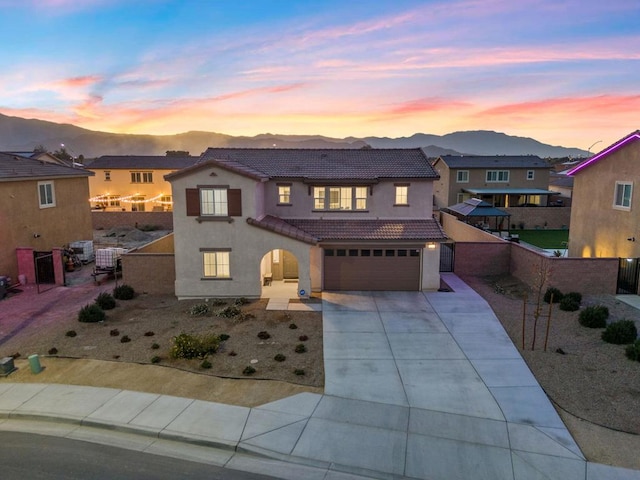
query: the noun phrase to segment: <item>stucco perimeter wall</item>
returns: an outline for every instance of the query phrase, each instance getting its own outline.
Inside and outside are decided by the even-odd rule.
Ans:
[[[511,244],[510,268],[511,274],[528,285],[535,288],[539,283],[539,276],[547,272],[548,277],[547,281],[543,286],[543,290],[552,285],[564,292],[576,291],[585,294],[615,294],[617,282],[618,264],[618,258],[580,258],[550,257],[528,249],[518,244]]]
[[[142,246],[135,250],[135,253],[143,253],[147,254],[156,253],[167,253],[174,254],[174,237],[173,233],[171,233],[154,241]]]
[[[504,240],[498,237],[459,220],[454,216],[448,213],[441,212],[441,223],[445,232],[449,238],[457,242],[489,242],[504,243]]]
[[[112,228],[124,226],[139,227],[146,225],[152,225],[157,226],[163,230],[173,230],[173,212],[119,212],[97,211],[92,211],[91,214],[93,226],[94,229],[101,229],[108,230]]]
[[[482,277],[486,276],[509,275],[510,271],[510,260],[511,242],[502,241],[500,242],[456,242],[455,247],[455,258],[454,273],[462,277],[467,276],[478,276]]]
[[[136,292],[140,293],[157,294],[174,294],[175,282],[175,261],[173,253],[142,253],[135,252],[122,255],[122,279],[123,283],[132,286]]]
[[[520,228],[520,224],[524,222],[524,229],[545,228],[545,222],[548,229],[556,229],[569,228],[570,223],[571,211],[571,207],[511,207],[509,208],[501,208],[511,214],[510,221],[511,226],[515,225],[516,228]]]

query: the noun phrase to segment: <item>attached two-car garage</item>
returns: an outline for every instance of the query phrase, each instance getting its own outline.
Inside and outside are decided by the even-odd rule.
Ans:
[[[346,246],[333,248],[324,248],[324,290],[401,291],[417,291],[421,289],[420,281],[421,277],[421,245],[414,248],[407,247],[371,246],[364,247]]]

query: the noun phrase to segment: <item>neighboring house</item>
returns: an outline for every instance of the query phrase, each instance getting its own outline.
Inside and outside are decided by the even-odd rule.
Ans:
[[[45,162],[50,163],[71,167],[78,167],[82,168],[83,165],[69,161],[64,160],[57,157],[52,154],[47,152],[30,151],[28,152],[1,152],[7,154],[38,160]]]
[[[297,282],[299,295],[305,297],[313,290],[418,290],[439,288],[439,243],[447,238],[432,214],[433,181],[439,178],[420,149],[359,150],[317,149],[253,149],[209,148],[197,164],[166,176],[172,187],[174,202],[175,292],[178,297],[259,296],[263,285],[279,279]]]
[[[557,193],[550,198],[551,203],[555,203],[556,205],[571,206],[571,201],[573,194],[574,177],[567,175],[566,171],[562,173],[551,172],[549,180],[549,189]]]
[[[569,239],[569,256],[578,257],[618,257],[630,259],[640,257],[640,193],[636,190],[640,184],[640,131],[635,131],[571,169],[567,174],[574,177],[573,198]]]
[[[87,202],[89,195],[88,178],[93,174],[83,169],[67,167],[47,162],[4,153],[0,153],[0,254],[0,275],[9,276],[16,282],[19,273],[26,275],[28,281],[34,281],[33,254],[30,259],[22,259],[20,268],[16,252],[16,248],[32,249],[37,252],[48,252],[55,248],[59,248],[74,241],[92,239],[92,228],[90,208]],[[31,262],[31,268],[24,266]]]
[[[440,176],[435,186],[434,198],[438,209],[461,203],[470,198],[478,198],[495,207],[540,206],[548,206],[548,197],[554,193],[548,190],[550,166],[548,162],[536,156],[464,156],[441,156],[434,161],[433,166]]]
[[[164,176],[170,173],[192,165],[197,161],[199,157],[187,156],[103,156],[87,163],[86,168],[96,174],[89,180],[91,207],[96,210],[113,211],[171,211],[173,203],[170,184],[164,180]]]

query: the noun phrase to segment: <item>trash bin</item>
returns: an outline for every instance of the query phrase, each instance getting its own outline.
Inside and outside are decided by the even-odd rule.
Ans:
[[[38,354],[33,354],[28,357],[29,364],[31,369],[32,373],[37,374],[41,372],[42,370]]]

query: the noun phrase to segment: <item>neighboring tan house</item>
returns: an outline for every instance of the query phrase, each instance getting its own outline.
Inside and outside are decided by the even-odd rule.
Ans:
[[[92,173],[80,168],[73,168],[42,161],[4,153],[0,153],[0,242],[0,276],[11,276],[15,283],[19,273],[24,274],[29,282],[33,282],[35,278],[34,261],[34,252],[49,252],[74,241],[92,239],[93,235],[90,209],[87,200],[89,196],[88,178]],[[31,258],[18,259],[16,248],[28,252]],[[52,272],[39,272],[45,276]]]
[[[435,205],[438,209],[461,203],[470,198],[478,198],[495,207],[540,206],[548,206],[548,197],[554,193],[548,190],[550,165],[538,156],[448,156],[438,157],[432,165],[441,178],[436,182],[434,194]]]
[[[165,175],[192,165],[197,161],[199,157],[187,156],[103,156],[87,163],[86,168],[96,174],[89,181],[91,207],[96,210],[137,212],[152,211],[171,211],[173,203],[171,193],[171,185],[163,179]]]
[[[61,159],[48,152],[31,151],[29,152],[1,152],[6,154],[19,156],[33,159],[55,164],[72,167],[78,167],[82,168],[84,165]]]
[[[199,298],[233,296],[260,297],[263,285],[279,279],[297,283],[299,296],[306,297],[311,291],[330,290],[419,290],[439,288],[439,245],[446,237],[437,221],[432,218],[433,181],[439,178],[420,149],[359,150],[327,149],[253,149],[209,148],[196,164],[165,177],[172,185],[174,203],[175,293],[180,298]]]
[[[632,259],[640,257],[640,194],[634,191],[640,184],[640,131],[635,131],[593,156],[580,163],[567,173],[574,177],[573,198],[569,239],[569,257],[616,257]]]

